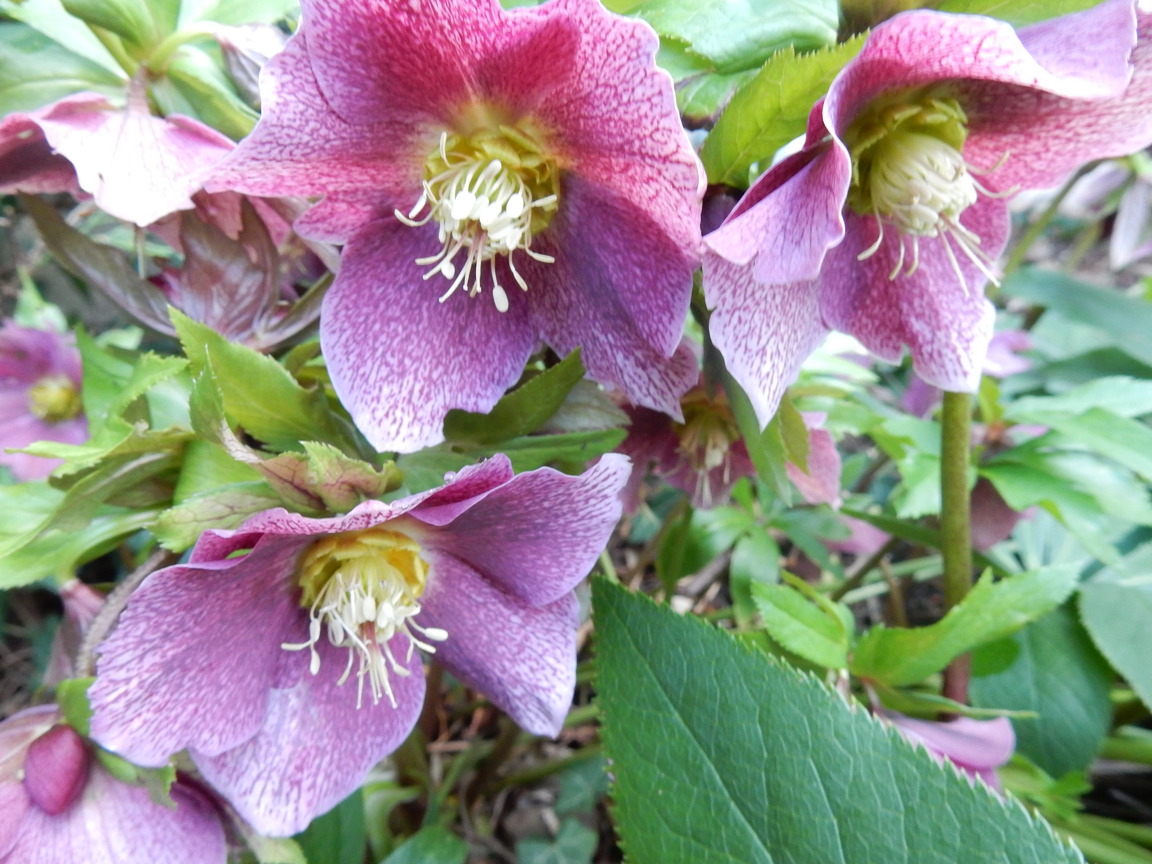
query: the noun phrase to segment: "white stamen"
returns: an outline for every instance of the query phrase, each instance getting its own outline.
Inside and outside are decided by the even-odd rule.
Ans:
[[[448,134],[442,132],[438,147],[439,157],[445,168],[423,183],[423,190],[417,204],[406,214],[396,209],[396,218],[405,225],[418,228],[434,218],[439,226],[438,238],[443,248],[436,254],[416,259],[417,265],[431,267],[424,274],[424,280],[440,272],[452,283],[439,299],[443,302],[461,287],[473,297],[482,292],[482,264],[491,260],[492,296],[497,309],[504,313],[509,307],[507,294],[496,282],[495,258],[505,256],[516,283],[526,292],[527,284],[513,263],[513,254],[521,250],[540,263],[554,263],[554,257],[530,250],[533,234],[533,218],[540,210],[555,209],[557,197],[554,193],[534,200],[532,190],[516,170],[507,166],[500,160],[462,154],[448,148]],[[466,248],[466,260],[458,269],[456,258]],[[426,205],[429,211],[421,218],[416,218]]]

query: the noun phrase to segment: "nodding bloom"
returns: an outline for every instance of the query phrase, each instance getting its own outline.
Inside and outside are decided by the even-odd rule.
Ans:
[[[658,38],[646,23],[614,16],[594,0],[556,0],[540,6],[503,11],[495,0],[356,1],[334,4],[305,0],[300,28],[282,53],[270,60],[261,77],[263,116],[213,181],[213,186],[260,195],[325,196],[296,226],[304,236],[346,244],[339,273],[323,304],[320,338],[336,392],[368,439],[380,449],[410,451],[440,441],[443,417],[451,407],[486,412],[517,378],[539,341],[563,355],[580,346],[589,375],[639,404],[678,416],[678,398],[695,380],[695,369],[672,355],[680,338],[699,254],[702,172],[678,119],[670,78],[653,64]]]
[[[1,448],[23,448],[37,441],[52,441],[81,445],[88,437],[87,421],[82,413],[80,356],[69,334],[21,327],[9,319],[0,328],[0,465],[6,465],[18,482],[37,480],[48,476],[62,461],[21,453],[7,453]]]
[[[992,329],[994,311],[982,292],[986,282],[996,280],[996,260],[1010,232],[1006,199],[1019,190],[1055,185],[1070,169],[1091,159],[1129,153],[1152,142],[1152,14],[1134,12],[1132,0],[1108,0],[1092,9],[1016,30],[993,18],[920,10],[900,14],[877,26],[811,113],[804,148],[769,170],[751,188],[719,229],[705,238],[704,291],[713,312],[711,333],[732,374],[747,391],[763,424],[769,420],[804,359],[831,328],[853,334],[876,356],[894,362],[908,346],[917,373],[929,383],[951,391],[974,391]]]
[[[229,139],[193,118],[174,115],[162,119],[150,113],[145,96],[134,83],[125,108],[117,108],[100,95],[92,93],[73,94],[34,111],[14,113],[0,119],[0,194],[19,192],[38,194],[64,192],[92,197],[103,211],[143,227],[174,211],[193,207],[191,195],[201,187],[204,178],[234,146]]]
[[[226,864],[227,850],[218,807],[200,789],[179,777],[170,789],[173,807],[155,803],[146,787],[120,781],[104,768],[91,744],[63,721],[55,705],[28,708],[0,723],[0,864],[154,864],[157,860],[179,864]]]
[[[370,768],[404,741],[420,713],[425,685],[418,648],[434,655],[456,678],[479,690],[533,734],[559,733],[573,695],[578,607],[573,589],[595,563],[621,513],[620,492],[630,470],[626,458],[610,454],[579,477],[542,469],[515,476],[503,455],[461,471],[440,488],[392,502],[366,501],[345,515],[315,520],[277,509],[255,515],[234,531],[206,531],[186,562],[155,572],[138,588],[116,629],[101,646],[96,681],[91,690],[93,739],[139,765],[160,766],[186,747],[202,775],[262,834],[293,835],[357,788]]]

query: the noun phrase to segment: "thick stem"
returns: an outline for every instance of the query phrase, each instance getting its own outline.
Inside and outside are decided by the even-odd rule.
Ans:
[[[970,532],[970,505],[969,476],[971,441],[972,394],[945,392],[943,396],[941,462],[941,551],[943,558],[944,598],[946,612],[961,603],[972,587],[972,554]],[[945,671],[943,696],[966,704],[971,659],[966,655],[956,659]]]

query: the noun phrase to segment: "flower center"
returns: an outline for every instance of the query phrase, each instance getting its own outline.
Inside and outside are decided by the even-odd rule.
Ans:
[[[960,223],[960,214],[977,201],[978,193],[993,195],[973,178],[974,169],[963,159],[962,150],[967,134],[967,117],[956,100],[907,91],[876,100],[852,124],[843,137],[852,159],[853,177],[846,203],[857,213],[875,217],[880,232],[875,243],[857,257],[863,260],[875,254],[882,244],[886,227],[895,228],[899,237],[899,258],[889,278],[912,275],[919,267],[920,238],[940,238],[953,269],[967,288],[953,245],[990,280],[996,282],[988,256],[980,249],[980,237]]]
[[[28,409],[33,416],[52,424],[72,419],[81,413],[82,407],[81,397],[72,380],[65,375],[57,374],[41,377],[28,391]]]
[[[420,611],[419,599],[426,584],[428,565],[420,555],[420,546],[405,534],[380,528],[330,535],[318,540],[303,553],[298,569],[302,606],[310,610],[309,638],[306,643],[281,645],[285,650],[311,650],[310,673],[318,673],[321,659],[315,647],[325,629],[330,644],[348,651],[347,665],[338,683],[343,685],[357,660],[358,695],[357,706],[361,704],[365,678],[369,682],[374,704],[385,694],[394,708],[396,703],[389,678],[391,673],[404,677],[410,673],[392,652],[389,642],[396,634],[404,634],[409,640],[405,663],[410,660],[414,646],[433,654],[435,649],[422,640],[443,641],[448,633],[437,628],[422,628],[413,619]]]
[[[681,405],[685,420],[683,424],[675,424],[674,428],[679,438],[679,452],[696,476],[696,498],[708,506],[712,505],[713,495],[711,472],[721,468],[722,483],[726,485],[731,482],[732,446],[741,436],[725,396],[721,392],[711,396],[703,387],[696,387],[683,397]]]
[[[532,136],[510,125],[482,126],[467,135],[443,132],[437,147],[426,160],[423,173],[423,191],[408,215],[395,210],[396,218],[414,228],[435,219],[439,226],[440,252],[416,259],[417,264],[431,268],[423,275],[426,280],[440,273],[451,285],[439,299],[442,303],[460,287],[473,297],[481,293],[485,261],[488,265],[493,302],[500,312],[508,311],[508,296],[498,280],[496,266],[498,258],[506,256],[512,277],[524,292],[529,287],[516,268],[513,253],[521,251],[538,262],[553,263],[554,257],[531,250],[532,238],[546,227],[557,210],[560,191],[559,170]]]

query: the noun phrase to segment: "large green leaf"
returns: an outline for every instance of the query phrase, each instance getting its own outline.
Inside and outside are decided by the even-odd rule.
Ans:
[[[810,111],[839,71],[862,47],[863,39],[859,37],[835,47],[800,56],[791,48],[779,52],[767,61],[757,75],[733,97],[703,145],[701,156],[710,182],[742,187],[749,185],[749,170],[754,163],[767,163],[779,148],[804,133]]]
[[[835,42],[838,20],[838,4],[827,0],[729,0],[720,4],[712,0],[646,0],[634,12],[648,21],[659,34],[682,40],[697,54],[710,60],[721,73],[736,72],[755,67],[774,52],[789,46],[808,51]]]
[[[1101,0],[945,0],[934,8],[949,12],[988,15],[1008,21],[1015,26],[1021,26],[1065,14],[1090,8],[1098,4]]]
[[[1096,646],[1112,665],[1128,682],[1147,707],[1152,705],[1152,631],[1148,626],[1152,619],[1152,576],[1141,575],[1115,579],[1099,578],[1083,586],[1079,595],[1079,609],[1082,621]]]
[[[1026,811],[942,766],[814,679],[777,663],[697,619],[679,616],[602,579],[594,586],[602,733],[614,777],[615,814],[624,846],[632,864],[887,864],[979,862],[1055,864],[1083,860]]]
[[[1142,299],[1125,295],[1113,289],[1094,286],[1057,272],[1034,268],[1017,270],[1004,280],[1002,289],[1005,293],[1045,307],[1078,324],[1091,326],[1107,334],[1109,341],[1133,357],[1146,363],[1152,363],[1152,341],[1147,338],[1152,329],[1152,303]]]
[[[970,693],[974,706],[1035,712],[1035,718],[1013,718],[1018,749],[1054,777],[1085,769],[1091,763],[1111,723],[1109,695],[1111,672],[1069,607],[1064,607],[1021,630],[1009,641],[995,643],[975,652]]]
[[[88,26],[68,13],[59,0],[0,0],[0,13],[28,25],[46,36],[54,42],[81,56],[112,73],[117,80],[124,80],[124,71]]]
[[[852,672],[861,677],[879,680],[891,686],[913,684],[941,670],[956,657],[981,645],[1001,639],[1055,609],[1069,596],[1077,581],[1079,568],[1071,566],[1055,566],[1019,574],[995,583],[989,575],[981,579],[965,599],[936,624],[913,629],[874,627],[859,640],[851,666]]]
[[[365,856],[366,834],[364,804],[361,791],[357,790],[333,809],[313,820],[306,830],[295,837],[309,864],[362,864]]]
[[[78,91],[95,91],[110,95],[123,90],[124,82],[104,67],[68,50],[30,27],[20,23],[0,23],[0,116],[19,111],[26,111],[41,107]]]

